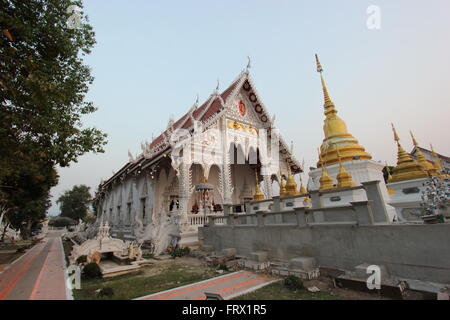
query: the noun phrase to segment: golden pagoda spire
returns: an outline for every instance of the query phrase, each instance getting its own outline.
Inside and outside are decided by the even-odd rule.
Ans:
[[[390,181],[387,182],[396,182],[423,178],[427,178],[428,176],[427,172],[423,169],[421,165],[414,160],[402,147],[400,143],[400,139],[397,133],[393,124],[391,124],[394,135],[394,140],[396,141],[398,149],[397,161],[397,165],[394,169],[394,171]]]
[[[436,170],[438,173],[443,171],[442,165],[439,157],[434,150],[432,145],[430,142],[430,146],[432,151],[432,155],[435,160],[434,162],[434,166]]]
[[[370,154],[365,151],[364,147],[360,146],[357,140],[352,135],[348,133],[346,123],[337,115],[337,111],[329,95],[323,76],[323,69],[316,53],[316,60],[317,70],[320,74],[324,98],[324,111],[325,117],[323,129],[325,137],[321,147],[321,154],[322,158],[326,164],[331,165],[338,163],[337,152],[338,148],[342,157],[341,161],[344,162],[355,160],[368,160],[372,158]],[[337,146],[336,151],[328,153],[328,146],[335,143]],[[322,167],[322,160],[317,163],[317,167]]]
[[[332,102],[327,89],[322,73],[323,71],[323,69],[321,65],[317,54],[315,54],[317,70],[320,74],[323,92],[324,98],[324,106],[326,109],[327,111],[327,108],[334,108],[334,103]]]
[[[417,160],[418,162],[427,173],[431,176],[437,175],[436,174],[436,170],[434,166],[428,161],[426,159],[420,148],[418,143],[414,136],[412,131],[410,131],[410,134],[414,145],[416,150],[416,154]]]
[[[320,185],[319,190],[321,191],[333,189],[333,183],[332,179],[328,174],[325,166],[322,166],[322,174],[320,180],[319,179]],[[319,158],[320,162],[323,162],[321,155],[320,150],[318,150]]]
[[[304,170],[305,165],[305,161],[303,159],[301,170],[302,168],[302,170],[299,175],[300,183],[300,188],[298,194],[302,196],[305,196],[303,203],[306,205],[311,202],[311,200],[308,195],[308,192],[304,186],[302,178],[302,173]]]
[[[335,145],[335,147],[339,162],[339,171],[337,175],[337,188],[348,188],[356,186],[356,184],[352,181],[352,177],[350,173],[347,172],[342,164],[341,159],[339,152]]]
[[[444,169],[443,170],[442,164],[440,158],[436,153],[433,148],[432,144],[430,142],[430,146],[432,151],[432,155],[435,160],[434,163],[434,167],[436,171],[436,176],[440,178],[450,178],[450,176],[449,174],[445,174],[443,173]]]
[[[287,162],[288,174],[288,175],[286,187],[286,191],[285,195],[288,196],[294,196],[299,194],[299,192],[297,190],[297,185],[291,171],[290,166]]]
[[[308,193],[305,187],[304,186],[301,174],[300,172],[300,186],[299,193],[300,195],[304,195]]]
[[[257,170],[255,168],[255,176],[256,180],[255,193],[252,200],[257,201],[265,200],[265,197],[260,188]]]

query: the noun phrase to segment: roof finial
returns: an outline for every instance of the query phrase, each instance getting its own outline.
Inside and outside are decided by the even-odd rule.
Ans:
[[[246,67],[246,71],[248,74],[250,67],[251,69],[251,61],[250,56],[247,56],[248,60],[248,63]]]
[[[323,69],[321,65],[318,57],[316,53],[315,57],[316,59],[317,72],[321,73],[320,74],[322,85],[324,97],[324,106],[326,109],[332,107],[334,107],[334,103],[331,101],[324,79],[322,75]]]
[[[391,124],[394,135],[394,139],[397,143],[399,146],[399,141],[400,139],[392,122]]]
[[[410,134],[412,138],[413,144],[415,147],[419,147],[417,140],[415,138],[415,136],[414,136],[412,131],[410,129]]]
[[[219,91],[220,82],[218,78],[217,80],[217,85],[215,91],[215,93],[218,93]]]
[[[323,71],[323,69],[321,65],[317,54],[315,54],[316,61],[317,71],[317,72],[322,73]]]

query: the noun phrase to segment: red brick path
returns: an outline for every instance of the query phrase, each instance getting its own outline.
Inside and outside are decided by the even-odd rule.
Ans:
[[[4,269],[0,276],[0,300],[67,300],[61,242],[60,237],[51,237],[46,239],[41,243],[37,244],[18,260]]]

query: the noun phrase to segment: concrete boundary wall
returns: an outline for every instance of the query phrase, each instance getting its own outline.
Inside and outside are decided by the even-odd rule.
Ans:
[[[255,251],[267,251],[270,260],[286,260],[299,256],[312,256],[316,258],[320,266],[324,267],[348,270],[353,270],[355,266],[364,263],[385,265],[390,274],[398,277],[450,284],[450,224],[434,224],[430,225],[404,224],[398,225],[392,224],[363,226],[352,224],[323,224],[302,226],[292,224],[286,225],[266,225],[261,223],[257,225],[231,225],[203,227],[199,229],[200,237],[204,244],[212,246],[217,251],[227,248],[236,248],[239,255],[246,255]]]

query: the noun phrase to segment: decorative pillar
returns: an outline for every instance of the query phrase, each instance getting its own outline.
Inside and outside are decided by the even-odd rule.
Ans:
[[[273,197],[273,192],[271,180],[271,175],[265,174],[267,175],[263,175],[263,178],[265,189],[267,193],[267,195],[266,195],[269,199]]]
[[[137,186],[137,176],[133,176],[131,180],[132,195],[131,210],[130,225],[134,226],[136,219],[136,215],[138,214],[139,200],[139,196]]]
[[[222,121],[222,128],[221,132],[222,136],[222,161],[221,176],[223,184],[223,188],[222,192],[223,198],[223,204],[232,204],[232,195],[233,191],[231,175],[231,164],[232,162],[230,158],[229,148],[229,144],[227,136],[227,131],[226,121],[225,117]]]
[[[183,226],[187,225],[188,218],[187,217],[189,210],[188,205],[190,193],[191,180],[190,169],[190,165],[182,163],[179,168],[178,174],[179,184],[179,209],[180,219],[179,221],[181,229],[183,229]]]

